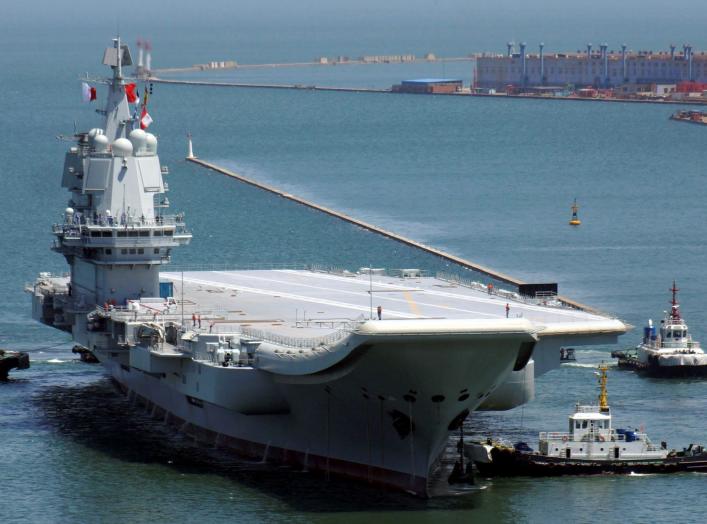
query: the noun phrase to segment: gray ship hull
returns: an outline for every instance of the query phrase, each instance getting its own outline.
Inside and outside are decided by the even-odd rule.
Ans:
[[[370,348],[357,358],[355,365],[341,377],[326,377],[322,383],[289,383],[293,378],[275,376],[261,371],[243,369],[244,373],[262,374],[287,402],[279,403],[271,393],[269,403],[234,405],[235,409],[224,407],[228,396],[254,398],[245,381],[233,380],[231,392],[220,388],[219,395],[225,399],[218,403],[205,400],[199,377],[206,383],[220,381],[212,375],[237,371],[192,362],[183,364],[180,379],[173,374],[148,372],[130,366],[126,354],[115,358],[108,353],[97,355],[110,374],[128,395],[137,396],[166,421],[201,441],[234,450],[245,457],[300,466],[309,470],[346,476],[407,491],[425,497],[430,494],[429,479],[445,447],[451,426],[479,406],[496,385],[494,381],[509,374],[517,355],[517,341],[511,339],[505,346],[497,341],[446,349],[414,344],[396,349],[386,345]]]

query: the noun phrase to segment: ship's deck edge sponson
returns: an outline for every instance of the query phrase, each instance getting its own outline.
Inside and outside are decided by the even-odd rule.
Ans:
[[[580,334],[593,335],[614,334],[623,335],[634,327],[617,319],[608,319],[604,321],[597,321],[577,323],[547,323],[537,331],[537,336],[541,338],[548,337]]]
[[[504,282],[515,286],[519,286],[526,283],[521,280],[468,260],[451,254],[353,217],[332,209],[307,200],[274,187],[243,176],[223,167],[196,157],[186,157],[186,160],[249,185],[268,192],[370,231],[401,243],[421,250],[458,265],[486,275],[498,281]],[[600,310],[558,295],[559,300],[572,307],[603,316],[609,316]],[[629,330],[631,326],[625,325]]]

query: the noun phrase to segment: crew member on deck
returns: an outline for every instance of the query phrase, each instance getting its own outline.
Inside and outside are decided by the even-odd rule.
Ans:
[[[381,320],[382,318],[382,306],[378,305],[377,308],[377,312],[378,320]]]

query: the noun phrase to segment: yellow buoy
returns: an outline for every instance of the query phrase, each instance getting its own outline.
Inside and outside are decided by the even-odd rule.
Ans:
[[[576,201],[576,197],[571,208],[572,210],[572,215],[569,224],[573,226],[577,226],[581,224],[581,220],[578,217],[578,213],[577,213],[579,208]]]

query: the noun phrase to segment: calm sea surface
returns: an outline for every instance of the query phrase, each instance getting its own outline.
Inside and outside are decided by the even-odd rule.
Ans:
[[[530,281],[558,281],[562,293],[615,314],[637,326],[663,315],[673,278],[681,289],[682,310],[696,339],[707,342],[706,207],[707,129],[668,121],[672,106],[560,102],[171,86],[155,84],[151,107],[162,163],[170,166],[170,199],[174,209],[184,211],[195,236],[191,245],[174,253],[175,264],[303,262],[357,266],[440,268],[431,257],[185,163],[185,133],[191,131],[198,156],[429,244]],[[32,322],[29,299],[21,290],[40,271],[63,271],[64,261],[49,250],[51,226],[66,205],[67,194],[60,186],[62,155],[68,144],[54,138],[98,123],[93,106],[80,104],[78,73],[104,73],[97,63],[114,27],[108,24],[99,31],[10,31],[2,40],[3,132],[0,139],[3,233],[0,288],[0,347],[30,350],[33,366],[0,387],[0,518],[4,522],[371,522],[466,522],[643,521],[702,522],[707,479],[704,475],[646,476],[480,481],[476,490],[463,496],[422,501],[341,481],[326,483],[314,475],[239,462],[199,446],[159,425],[116,393],[99,368],[74,361],[68,337]],[[615,426],[645,426],[650,435],[676,448],[707,439],[707,382],[647,380],[613,369],[608,376]],[[280,21],[279,37],[269,42],[221,33],[173,33],[162,27],[153,36],[156,65],[180,65],[233,57],[246,62],[310,59],[319,54],[352,54],[364,46],[346,48],[335,34],[318,35],[318,48],[292,26]],[[609,347],[580,352],[577,364],[540,376],[534,402],[506,413],[477,413],[468,423],[469,431],[536,442],[538,431],[563,429],[574,402],[597,395],[592,367],[608,357]],[[450,76],[470,81],[470,62],[451,64],[329,67],[263,71],[229,71],[210,76],[222,81],[263,81],[335,85],[386,86],[409,77]],[[442,34],[440,54],[462,55],[476,49]],[[369,52],[435,52],[373,40]],[[569,207],[576,196],[581,206],[582,227],[568,227]],[[622,338],[622,346],[636,344],[639,330]],[[231,37],[242,46],[234,52]]]

